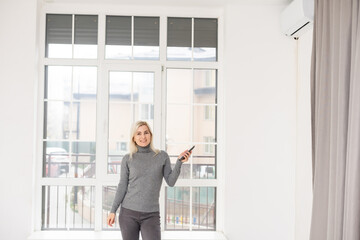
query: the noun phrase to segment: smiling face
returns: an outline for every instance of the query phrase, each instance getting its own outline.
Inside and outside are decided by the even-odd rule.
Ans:
[[[141,125],[136,131],[134,137],[133,135],[133,140],[137,145],[141,147],[145,147],[150,144],[151,140],[151,135],[150,131],[146,125]]]

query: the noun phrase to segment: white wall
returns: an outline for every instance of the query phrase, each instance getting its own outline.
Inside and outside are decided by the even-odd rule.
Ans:
[[[0,239],[8,239],[21,240],[26,238],[31,229],[32,185],[33,174],[32,173],[33,164],[34,136],[34,100],[35,94],[34,89],[36,81],[36,50],[35,46],[36,28],[36,0],[20,0],[16,1],[8,0],[1,0],[0,3],[0,79],[0,107],[1,111],[0,120],[0,159],[1,163],[0,172],[1,179],[0,184],[1,197],[0,204]]]
[[[295,42],[291,39],[285,37],[280,31],[279,14],[285,6],[255,5],[230,5],[226,7],[225,16],[225,55],[226,113],[225,119],[226,125],[226,197],[225,232],[230,240],[264,240],[290,240],[295,238],[295,171],[296,149],[296,79]]]
[[[311,214],[312,204],[312,172],[311,139],[311,122],[310,87],[310,74],[312,39],[312,28],[298,39],[298,67],[297,90],[297,148],[296,171],[296,211],[295,220],[296,218],[295,240],[308,240],[310,235]]]

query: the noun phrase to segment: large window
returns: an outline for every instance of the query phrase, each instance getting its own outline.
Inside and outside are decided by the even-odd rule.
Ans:
[[[218,18],[198,18],[163,16],[142,16],[65,13],[61,14],[45,13],[42,32],[44,39],[43,54],[41,61],[43,71],[41,105],[43,121],[41,142],[42,150],[41,159],[42,173],[39,179],[39,200],[40,198],[37,230],[118,230],[119,224],[116,217],[115,227],[111,228],[106,225],[106,218],[109,213],[119,179],[122,158],[129,150],[130,127],[133,122],[139,120],[146,120],[153,129],[155,146],[168,152],[173,165],[179,154],[193,145],[196,146],[189,161],[182,166],[181,174],[175,187],[167,187],[165,181],[161,190],[160,199],[162,230],[172,230],[191,231],[202,230],[213,231],[217,230],[216,220],[218,183],[217,151],[218,141],[217,133],[218,87]]]

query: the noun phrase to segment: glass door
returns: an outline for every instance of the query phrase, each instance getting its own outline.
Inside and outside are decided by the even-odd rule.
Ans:
[[[100,117],[102,118],[105,125],[105,131],[100,129],[100,134],[105,134],[104,138],[108,140],[102,144],[103,148],[103,156],[106,155],[106,167],[105,162],[101,171],[104,179],[106,179],[106,183],[102,188],[102,229],[114,229],[108,227],[106,223],[106,218],[110,211],[113,200],[115,196],[117,186],[119,179],[122,159],[129,151],[129,144],[131,127],[134,122],[141,120],[148,122],[152,129],[154,136],[153,135],[154,146],[159,149],[163,149],[161,141],[162,124],[161,115],[162,108],[161,85],[161,67],[144,66],[140,68],[137,66],[109,66],[103,73],[103,78],[107,81],[102,85],[105,89],[102,89],[103,95],[104,109],[100,109],[101,113]],[[116,219],[115,230],[119,227]]]

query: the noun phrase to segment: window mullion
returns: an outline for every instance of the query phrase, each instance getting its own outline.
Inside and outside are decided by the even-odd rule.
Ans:
[[[194,107],[195,109],[194,102],[194,96],[192,93],[191,98],[191,109],[190,113],[191,121],[191,125],[190,130],[191,128],[191,133],[190,137],[191,139],[191,143],[195,142],[194,141],[193,137],[194,135]],[[189,214],[190,218],[189,223],[189,230],[192,231],[192,220],[191,222],[192,216],[192,202],[193,188],[194,187],[190,186],[190,191],[189,208],[190,212]],[[192,181],[193,177],[193,158],[194,157],[190,156],[190,178]],[[195,91],[194,90],[194,69],[192,69],[192,75],[191,88],[191,92]],[[193,35],[192,33],[192,59],[193,57]],[[192,26],[194,21],[192,18]],[[193,25],[192,28],[193,30]]]
[[[163,16],[160,16],[160,40],[159,44],[160,48],[160,62],[162,66],[165,64],[167,56],[167,50],[166,52],[167,46],[167,17]]]
[[[75,14],[72,14],[72,43],[71,41],[72,49],[72,60],[74,57],[74,50],[75,34]]]
[[[74,66],[72,66],[71,69],[71,73],[70,90],[70,94],[71,92],[70,99],[70,105],[68,118],[69,130],[69,135],[68,139],[69,143],[69,159],[70,157],[69,166],[69,173],[71,172],[72,164],[72,159],[73,151],[72,147],[73,137],[72,131],[73,131],[72,127],[73,107],[73,100],[74,102],[73,96],[74,88],[73,90],[74,84],[73,85],[74,77]],[[70,175],[68,176],[73,177],[75,176],[70,176]]]
[[[103,206],[102,201],[103,182],[107,177],[107,162],[108,134],[109,112],[108,99],[109,89],[108,72],[107,68],[102,68],[100,64],[98,71],[98,88],[97,111],[97,123],[96,146],[97,146],[96,153],[96,167],[95,204],[95,231],[101,231],[102,227],[102,210]],[[100,26],[103,27],[104,23]]]
[[[191,32],[191,62],[195,61],[194,60],[194,18],[191,18],[192,22],[191,20],[192,23]]]
[[[192,221],[193,217],[192,217],[193,215],[192,210],[193,206],[192,208],[193,191],[193,188],[195,187],[190,187],[190,191],[188,192],[190,192],[189,203],[189,211],[190,209],[189,218],[189,230],[192,231],[193,227]]]
[[[134,16],[131,16],[131,59],[134,59]]]
[[[68,231],[70,228],[70,219],[71,215],[70,214],[71,210],[70,206],[71,200],[71,193],[69,189],[71,189],[71,186],[66,186],[66,194],[67,192],[66,197],[67,197],[66,206],[66,215],[65,213],[66,219],[65,221],[66,225],[65,223],[65,227]]]
[[[155,88],[159,91],[160,95],[160,124],[160,138],[159,147],[165,150],[166,144],[165,134],[166,132],[166,67],[165,69],[167,54],[166,50],[167,42],[167,16],[161,16],[160,19],[160,44],[159,42],[160,48],[160,59],[159,84],[157,87],[155,84]],[[165,210],[166,206],[165,187],[165,183],[161,185],[160,193],[160,197],[159,201],[160,205],[160,216],[162,220],[161,223],[161,229],[165,229],[165,225],[166,219]]]
[[[101,64],[105,58],[105,48],[106,24],[106,16],[103,14],[99,14],[98,17],[98,56],[97,61],[100,68]]]

